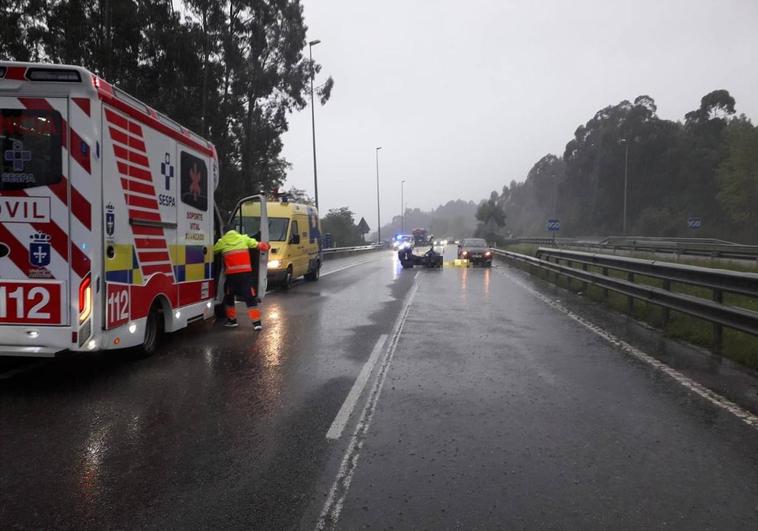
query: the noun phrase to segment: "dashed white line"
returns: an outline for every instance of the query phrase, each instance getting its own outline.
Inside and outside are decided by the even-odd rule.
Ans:
[[[332,529],[336,526],[355,471],[357,466],[361,451],[379,399],[387,373],[396,349],[412,303],[419,286],[419,278],[416,272],[413,286],[406,297],[403,307],[393,329],[389,347],[381,364],[377,378],[365,405],[355,430],[350,440],[334,482],[331,488],[316,525],[316,530]]]
[[[687,389],[716,406],[732,414],[751,427],[758,429],[758,417],[724,397],[689,378],[680,372],[619,338],[568,309],[556,301],[546,296],[505,271],[499,270],[501,274],[539,299],[583,326],[624,352],[662,372]]]
[[[326,435],[326,439],[338,439],[341,435],[348,420],[353,411],[358,400],[364,389],[369,377],[373,370],[385,344],[388,337],[388,334],[382,334],[376,344],[371,353],[369,358],[364,365],[353,385],[342,406],[336,416]]]

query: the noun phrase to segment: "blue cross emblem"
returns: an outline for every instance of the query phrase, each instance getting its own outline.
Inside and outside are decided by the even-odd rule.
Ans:
[[[20,172],[24,170],[24,163],[31,161],[32,157],[31,151],[27,150],[23,150],[23,143],[18,140],[12,140],[12,149],[6,150],[4,153],[4,160],[13,163],[13,172]]]
[[[49,265],[51,260],[51,253],[50,236],[42,233],[38,233],[31,236],[32,241],[29,246],[29,260],[31,265],[37,267],[44,267]]]
[[[164,162],[161,163],[161,173],[165,178],[165,187],[167,191],[170,190],[170,179],[174,177],[174,166],[170,162],[170,154],[165,152]]]

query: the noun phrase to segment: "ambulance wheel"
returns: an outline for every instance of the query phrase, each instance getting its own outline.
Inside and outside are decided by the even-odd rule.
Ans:
[[[320,276],[320,267],[321,267],[320,263],[318,263],[315,269],[311,272],[305,275],[305,279],[309,281],[315,281],[319,280]]]
[[[284,290],[289,290],[292,285],[292,268],[293,267],[289,266],[286,271],[283,279],[281,283],[281,288]]]
[[[412,269],[414,266],[413,262],[411,261],[401,261],[401,264],[404,269]]]
[[[151,308],[146,320],[145,329],[145,335],[143,344],[141,348],[142,353],[146,356],[154,354],[157,349],[159,342],[161,330],[160,321],[161,323],[161,315],[159,309],[159,303],[155,302]]]

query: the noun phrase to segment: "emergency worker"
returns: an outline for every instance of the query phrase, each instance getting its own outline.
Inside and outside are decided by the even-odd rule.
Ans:
[[[238,327],[235,303],[235,296],[243,298],[247,306],[248,315],[256,331],[262,330],[261,313],[257,305],[258,301],[254,286],[254,273],[250,258],[249,249],[255,248],[264,253],[271,248],[266,242],[259,242],[255,239],[239,233],[231,226],[226,226],[224,235],[214,244],[214,254],[222,253],[226,277],[224,289],[224,303],[227,320],[225,327]]]

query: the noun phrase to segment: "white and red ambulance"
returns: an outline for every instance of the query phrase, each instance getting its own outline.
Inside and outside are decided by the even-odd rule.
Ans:
[[[62,65],[0,62],[0,335],[0,355],[53,356],[58,352],[115,349],[142,345],[146,352],[154,351],[160,333],[179,330],[194,321],[213,316],[217,290],[213,277],[213,244],[221,223],[213,199],[218,180],[218,162],[215,146],[81,67]],[[247,212],[257,212],[261,240],[267,240],[265,201],[260,195],[243,199]],[[262,255],[259,270],[260,295],[265,294],[266,263]]]

